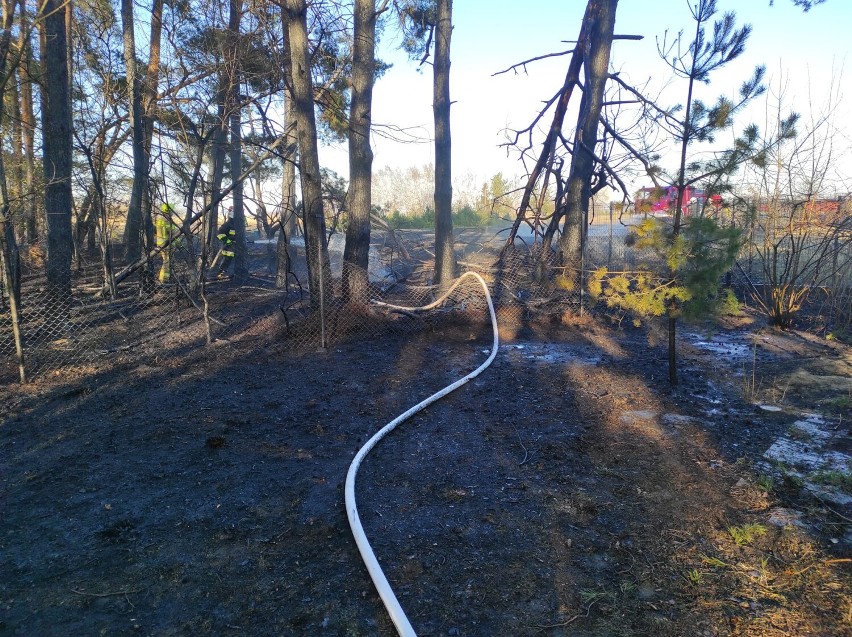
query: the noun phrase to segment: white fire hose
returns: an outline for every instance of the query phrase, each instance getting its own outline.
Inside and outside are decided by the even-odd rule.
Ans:
[[[438,306],[453,292],[466,277],[472,277],[480,282],[487,300],[493,331],[493,341],[491,353],[487,360],[473,371],[404,412],[386,425],[369,439],[357,453],[348,470],[345,486],[345,501],[350,527],[362,558],[373,582],[398,632],[401,637],[416,637],[416,634],[391,588],[367,539],[359,517],[355,496],[355,479],[362,461],[377,443],[400,424],[412,416],[477,376],[489,366],[496,356],[499,347],[497,322],[493,303],[486,283],[478,273],[466,272],[436,301],[428,305],[415,308],[395,306],[383,303],[376,303],[383,306],[408,311],[425,311]]]

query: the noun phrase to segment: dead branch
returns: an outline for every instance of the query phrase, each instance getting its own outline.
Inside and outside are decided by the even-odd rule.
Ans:
[[[516,74],[519,67],[523,67],[524,74],[526,71],[526,66],[534,62],[554,57],[560,57],[574,52],[576,49],[569,50],[546,54],[534,57],[512,65],[506,69],[493,73],[492,77],[507,73],[514,70]]]
[[[406,260],[410,260],[411,258],[410,254],[404,245],[396,235],[392,227],[385,221],[375,214],[371,213],[370,216],[371,220],[380,228],[389,234],[393,242],[402,255]]]
[[[671,112],[660,107],[654,102],[643,95],[634,87],[628,84],[620,78],[618,73],[609,74],[609,79],[614,81],[631,94],[635,96],[640,103],[649,108],[663,118],[668,125],[679,126],[681,123],[673,117]]]
[[[575,86],[579,84],[579,76],[583,61],[583,54],[589,41],[591,27],[588,19],[584,18],[577,44],[573,51],[569,66],[559,97],[552,122],[536,163],[528,178],[517,214],[506,242],[507,247],[513,244],[522,220],[529,206],[530,199],[544,167],[552,156],[556,141],[560,135],[569,102]]]
[[[599,120],[602,125],[603,123],[604,128],[621,146],[627,150],[629,154],[638,160],[643,166],[647,175],[652,181],[657,188],[662,187],[657,177],[652,165],[648,160],[646,156],[641,153],[637,150],[605,120],[602,116]],[[622,191],[627,193],[626,187]]]

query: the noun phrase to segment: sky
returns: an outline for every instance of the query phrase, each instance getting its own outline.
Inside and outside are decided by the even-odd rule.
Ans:
[[[501,147],[507,128],[525,129],[542,106],[561,86],[570,56],[566,55],[528,64],[526,72],[494,74],[530,58],[570,49],[580,27],[586,0],[491,0],[456,0],[453,7],[454,28],[451,46],[451,117],[454,177],[470,172],[483,182],[499,171],[508,177],[525,173],[516,155]],[[786,78],[785,98],[802,116],[823,107],[834,75],[841,93],[852,75],[849,28],[852,23],[852,0],[828,0],[805,14],[789,0],[776,0],[772,8],[767,0],[718,0],[719,13],[735,10],[738,24],[750,23],[754,29],[742,56],[711,77],[711,83],[698,94],[710,103],[720,94],[734,95],[758,63],[767,65],[767,88],[777,87],[780,76]],[[394,65],[375,85],[373,107],[374,171],[386,165],[401,168],[433,162],[432,87],[431,67],[419,67],[398,50],[399,36],[391,25],[384,33],[376,55]],[[641,41],[618,40],[613,46],[611,68],[636,85],[648,84],[656,91],[665,89],[669,104],[682,102],[685,94],[657,54],[658,38],[694,29],[686,0],[620,0],[617,12],[615,33],[645,36]],[[345,145],[322,149],[321,162],[344,176],[348,174]],[[838,121],[849,123],[839,137],[842,144],[852,147],[852,95],[843,96]],[[403,143],[387,138],[388,127],[404,129],[421,143]],[[763,101],[745,115],[760,125],[765,118]],[[852,190],[852,165],[845,181],[846,190]]]

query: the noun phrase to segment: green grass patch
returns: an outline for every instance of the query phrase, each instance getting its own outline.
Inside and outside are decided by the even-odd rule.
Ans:
[[[752,523],[739,526],[731,526],[727,529],[735,543],[739,546],[744,546],[752,544],[757,538],[766,534],[767,528],[760,524]]]
[[[830,470],[828,471],[822,471],[815,473],[810,476],[810,480],[814,483],[836,487],[844,491],[852,492],[852,474],[836,470]]]
[[[842,396],[840,397],[834,398],[827,401],[827,405],[836,409],[849,409],[852,405],[852,397],[848,396]]]
[[[730,565],[718,558],[706,555],[702,555],[702,563],[709,566],[716,568],[726,568]]]
[[[703,581],[703,573],[696,568],[687,571],[684,576],[688,583],[694,586],[700,585]]]

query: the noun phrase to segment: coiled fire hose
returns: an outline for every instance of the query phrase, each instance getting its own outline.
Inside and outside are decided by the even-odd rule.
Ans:
[[[471,277],[476,279],[482,286],[488,305],[493,333],[493,342],[490,356],[478,368],[412,407],[387,424],[369,439],[357,453],[348,470],[345,486],[345,501],[350,527],[362,558],[373,582],[398,632],[401,637],[417,637],[415,632],[404,612],[383,572],[366,536],[359,517],[355,496],[355,479],[362,461],[378,442],[405,420],[476,377],[490,365],[496,356],[499,345],[497,320],[491,296],[486,283],[478,273],[466,272],[438,299],[429,305],[414,308],[395,306],[384,303],[376,303],[385,307],[408,311],[425,311],[439,306],[460,284],[466,278]]]

